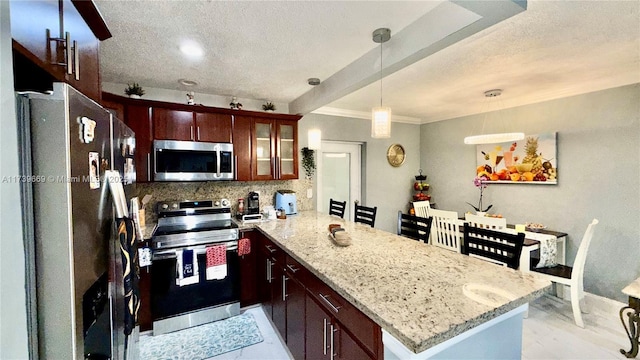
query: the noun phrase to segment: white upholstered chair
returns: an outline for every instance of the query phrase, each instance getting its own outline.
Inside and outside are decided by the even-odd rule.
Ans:
[[[584,324],[581,313],[580,304],[580,300],[584,297],[583,280],[584,269],[589,246],[592,239],[595,227],[599,221],[595,218],[588,226],[584,234],[578,249],[573,266],[557,265],[553,267],[543,268],[537,268],[533,267],[530,269],[548,280],[556,283],[570,286],[570,290],[572,307],[575,322],[577,326],[584,328]]]
[[[457,212],[429,208],[429,216],[433,217],[431,230],[430,243],[433,245],[445,248],[460,253],[461,251],[461,246],[462,234],[459,228],[458,221],[458,216]]]
[[[413,203],[413,207],[415,211],[415,215],[419,217],[427,218],[431,215],[429,215],[429,210],[431,209],[430,202],[428,201],[416,201],[414,202]]]

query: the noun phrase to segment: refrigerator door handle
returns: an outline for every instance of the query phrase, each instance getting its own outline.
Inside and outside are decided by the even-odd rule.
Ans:
[[[110,192],[112,196],[114,204],[116,208],[116,214],[118,218],[122,218],[127,216],[129,212],[128,209],[126,198],[120,177],[119,171],[109,170],[105,170],[105,178],[108,183]]]

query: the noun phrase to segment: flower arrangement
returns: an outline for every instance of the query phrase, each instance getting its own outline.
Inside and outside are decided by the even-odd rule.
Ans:
[[[485,212],[492,208],[492,205],[490,205],[485,209],[483,209],[483,203],[482,205],[483,195],[483,191],[487,186],[486,181],[489,181],[489,178],[484,175],[480,175],[482,176],[476,176],[473,181],[474,185],[480,189],[480,195],[478,207],[475,206],[470,203],[466,202],[468,204],[474,208],[477,212]]]

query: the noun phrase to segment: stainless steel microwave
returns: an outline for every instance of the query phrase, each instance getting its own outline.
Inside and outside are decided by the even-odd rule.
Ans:
[[[166,140],[154,140],[153,152],[154,156],[153,167],[154,181],[199,181],[222,180],[235,180],[233,144],[229,143],[216,143]]]

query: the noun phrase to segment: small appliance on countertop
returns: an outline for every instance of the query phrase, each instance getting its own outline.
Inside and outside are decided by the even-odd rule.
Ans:
[[[259,193],[255,192],[251,191],[253,192],[249,192],[247,204],[247,214],[251,215],[252,214],[259,214],[260,212],[259,197]]]
[[[297,214],[297,202],[296,193],[291,190],[278,190],[275,194],[275,208],[284,210],[286,215]]]

